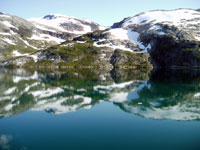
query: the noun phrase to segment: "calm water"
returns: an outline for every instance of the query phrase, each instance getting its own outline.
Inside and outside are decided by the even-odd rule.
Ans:
[[[158,150],[162,149],[171,150],[200,150],[200,72],[195,70],[159,70],[150,72],[146,70],[127,71],[117,70],[109,72],[103,71],[80,70],[76,71],[60,72],[51,73],[50,71],[26,71],[21,69],[9,70],[1,69],[0,74],[0,149],[7,150],[85,150],[90,149],[107,150],[112,149],[133,150],[148,149]]]

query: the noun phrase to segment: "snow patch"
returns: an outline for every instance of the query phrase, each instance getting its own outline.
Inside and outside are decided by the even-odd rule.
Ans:
[[[200,97],[200,93],[196,93],[194,96],[194,97],[199,98]]]
[[[58,94],[64,92],[64,90],[58,87],[59,88],[54,89],[50,89],[37,91],[31,92],[31,94],[35,97],[41,98],[50,97],[50,96]]]
[[[77,89],[77,92],[87,92],[87,90],[85,89]]]
[[[88,105],[91,103],[92,99],[90,97],[86,97],[78,95],[75,95],[73,98],[75,100],[80,98],[84,100],[83,101],[77,104],[71,105],[67,106],[69,105],[64,105],[62,104],[68,100],[67,98],[56,99],[52,101],[45,101],[47,100],[39,101],[38,103],[32,110],[36,111],[47,110],[45,111],[52,110],[53,110],[55,114],[60,114],[76,111],[76,110],[81,108],[86,109],[92,108],[91,107],[91,105]],[[69,97],[70,100],[72,97]],[[87,106],[84,106],[85,105]],[[82,107],[83,106],[85,107]]]
[[[16,45],[13,41],[7,38],[3,38],[2,40],[12,45]]]
[[[0,35],[10,35],[12,34],[8,33],[0,32]]]
[[[31,76],[26,77],[20,76],[14,76],[13,78],[13,82],[16,83],[17,83],[24,80],[38,80],[38,73],[37,72],[33,72],[35,73]]]
[[[199,41],[200,41],[200,36],[195,36],[195,39]]]
[[[118,92],[120,93],[116,93],[112,95],[111,96],[111,97],[109,101],[115,102],[119,102],[120,103],[126,101],[129,93],[127,92]]]
[[[26,56],[28,54],[23,54],[19,53],[16,49],[14,52],[13,50],[13,56],[16,57],[22,56]]]
[[[53,41],[57,42],[59,44],[65,41],[66,40],[64,40],[60,38],[54,37],[46,34],[42,34],[36,35],[35,34],[30,38],[28,39],[37,40],[43,40],[48,42]]]
[[[96,91],[98,91],[100,89],[104,89],[111,90],[115,88],[123,88],[127,86],[132,84],[134,81],[129,81],[131,82],[126,82],[118,84],[114,83],[112,85],[104,86],[99,86],[101,85],[97,86],[95,86],[92,88]]]
[[[6,106],[5,109],[7,111],[11,110],[13,108],[14,104],[10,104]]]
[[[139,40],[139,33],[137,32],[131,31],[129,28],[128,30],[120,28],[115,28],[117,29],[111,29],[108,31],[107,32],[111,34],[114,37],[112,38],[123,40],[130,40],[134,42],[140,49],[145,50],[142,52],[147,52],[147,48],[149,48],[149,46],[147,47],[142,44]],[[124,47],[126,46],[114,46],[108,45],[104,44],[106,45],[101,45],[102,46],[106,46],[110,47],[108,46],[115,48],[115,49],[118,48],[123,49],[128,51],[133,52],[133,50],[126,48]],[[95,46],[99,47],[100,45],[96,44],[97,42],[95,44]],[[140,51],[139,53],[141,53]]]
[[[1,14],[1,17],[4,17],[11,18],[11,16],[5,14]]]
[[[38,49],[38,48],[31,45],[26,41],[21,38],[19,39],[26,44],[28,46],[34,49]]]
[[[139,91],[145,87],[145,86],[148,87],[147,81],[145,81],[140,85],[138,86],[140,87],[138,87],[128,94],[127,99],[129,101],[131,101],[139,98]]]
[[[16,50],[14,51],[13,52],[13,56],[16,57],[25,56],[32,57],[36,63],[38,61],[38,57],[37,54],[33,54],[25,53],[24,54],[20,53]]]
[[[82,24],[81,21],[87,22],[85,21],[87,20],[81,19],[83,20],[79,19],[78,19],[74,17],[66,16],[58,14],[54,14],[56,15],[50,15],[52,16],[51,19],[47,18],[37,18],[27,19],[30,21],[34,23],[35,25],[36,26],[43,29],[44,30],[50,30],[47,28],[55,28],[55,30],[77,34],[84,34],[88,32],[92,32],[92,30],[90,26]],[[65,23],[71,23],[82,26],[83,27],[83,31],[80,31],[76,30],[72,31],[68,30],[61,26],[61,25]],[[88,22],[88,23],[92,23],[90,22],[92,21]]]
[[[26,87],[24,91],[27,92],[31,89],[30,88],[34,87],[40,84],[40,82],[37,82],[31,85]]]
[[[10,88],[6,91],[4,93],[5,95],[9,95],[16,91],[17,87],[14,87]]]
[[[101,73],[100,78],[101,80],[105,81],[106,79],[106,77],[102,74]],[[103,54],[103,56],[104,56],[104,55]]]
[[[10,96],[2,96],[4,97],[0,97],[0,101],[9,100],[13,98]]]
[[[7,21],[3,21],[2,23],[10,28],[15,28],[18,29],[16,27],[11,24],[11,23]]]
[[[86,43],[86,41],[75,41],[78,43]]]
[[[93,45],[96,47],[108,47],[113,49],[113,50],[117,49],[121,49],[122,50],[131,52],[136,53],[142,53],[140,52],[134,52],[134,51],[130,49],[125,47],[125,45],[122,45],[118,46],[111,44],[113,43],[105,44],[99,44],[101,45],[97,44],[99,41],[96,42],[95,41]]]
[[[28,55],[33,58],[36,63],[38,60],[38,55],[36,54],[30,54],[32,55]]]

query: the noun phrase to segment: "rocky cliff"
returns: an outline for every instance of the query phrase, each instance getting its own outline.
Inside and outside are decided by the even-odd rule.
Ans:
[[[144,13],[139,14],[133,17],[129,17],[120,22],[113,25],[112,28],[120,29],[124,29],[125,31],[138,34],[137,40],[139,41],[144,48],[149,46],[148,51],[150,55],[151,61],[154,66],[161,67],[199,67],[200,65],[200,33],[200,14],[198,10],[186,9],[179,9],[175,10],[169,11],[162,10],[152,11]]]

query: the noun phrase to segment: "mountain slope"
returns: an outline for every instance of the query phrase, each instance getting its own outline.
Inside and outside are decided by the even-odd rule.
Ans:
[[[79,34],[79,35],[98,30],[102,30],[105,29],[105,28],[89,20],[83,19],[79,19],[74,17],[61,15],[59,14],[52,14],[54,15],[49,15],[45,16],[42,18],[37,18],[27,19],[31,22],[38,28],[42,30],[50,31],[55,32],[67,32],[75,34]]]
[[[1,60],[9,59],[17,56],[13,51],[24,54],[25,53],[31,53],[37,50],[42,49],[48,48],[50,46],[58,44],[67,40],[73,39],[75,37],[85,33],[101,29],[103,29],[103,27],[88,20],[84,20],[78,19],[74,17],[70,17],[55,15],[48,15],[41,19],[40,18],[30,19],[32,21],[28,21],[19,17],[1,13],[0,16],[0,49],[1,53],[0,56]]]
[[[199,31],[200,27],[199,28],[200,20],[200,14],[197,10],[187,9],[176,9],[178,10],[173,10],[169,11],[163,10],[152,11],[144,13],[139,14],[133,17],[129,17],[118,23],[113,24],[112,28],[119,28],[136,30],[136,32],[154,32],[158,34],[159,35],[163,35],[168,34],[167,28],[164,25],[176,28],[185,32],[191,33],[186,35],[182,33],[182,36],[188,40],[195,40],[199,41],[200,39],[200,35]],[[179,40],[181,37],[180,35],[176,35]]]
[[[111,28],[117,28],[126,30],[128,32],[133,32],[138,34],[137,40],[145,47],[149,47],[149,52],[151,60],[154,66],[171,67],[175,66],[182,67],[189,67],[191,66],[196,67],[200,66],[199,52],[200,46],[200,12],[196,10],[188,9],[178,9],[176,10],[167,11],[161,10],[148,12],[139,14],[133,17],[126,18],[120,22],[114,24]]]

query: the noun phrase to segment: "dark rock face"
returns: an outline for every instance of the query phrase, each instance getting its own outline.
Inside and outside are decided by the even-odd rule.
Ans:
[[[79,22],[85,25],[87,25],[91,27],[92,31],[100,30],[99,29],[99,25],[96,24],[92,22],[90,23],[85,21],[79,20],[78,19]]]
[[[41,33],[46,34],[54,37],[61,38],[59,39],[72,40],[75,36],[76,38],[76,35],[71,33],[66,33],[68,32],[64,33],[66,32],[61,33],[59,32],[54,32],[43,30],[38,30],[40,34]]]
[[[45,19],[50,20],[55,18],[55,16],[53,15],[47,15],[42,18]]]
[[[83,27],[77,24],[69,23],[64,23],[59,25],[61,26],[65,29],[69,31],[75,31],[73,30],[82,31],[84,30]]]
[[[184,83],[192,83],[199,82],[200,72],[200,70],[198,69],[169,69],[163,68],[159,69],[157,68],[153,70],[152,70],[149,77],[152,82],[157,81],[165,81],[167,83],[171,83],[169,82],[173,83],[177,82]]]
[[[1,13],[0,11],[0,15],[3,15],[2,11]]]
[[[17,33],[21,35],[21,37],[25,38],[26,37],[31,37],[33,34],[33,30],[31,30],[22,26],[23,27],[19,27],[17,31]]]
[[[153,63],[155,66],[168,67],[175,67],[173,66],[180,67],[189,67],[191,66],[196,67],[200,67],[200,47],[195,43],[191,42],[173,43],[175,44],[168,42],[170,43],[166,44],[165,41],[169,39],[160,39],[162,40],[158,40],[157,43],[159,42],[162,44],[156,45],[155,44],[155,48],[150,51],[151,59]],[[173,45],[170,45],[171,44]]]
[[[152,35],[150,36],[146,36],[141,38],[142,40],[147,42],[148,41],[150,42],[152,46],[151,50],[149,50],[149,52],[152,64],[157,67],[191,67],[189,66],[195,67],[199,67],[200,65],[200,46],[198,42],[185,40],[177,40],[175,39],[171,36],[167,35],[159,36]]]
[[[113,28],[121,28],[123,24],[125,21],[126,20],[129,18],[124,18],[122,21],[115,23],[110,27]]]

